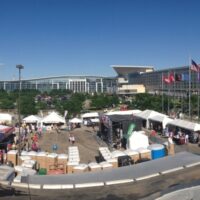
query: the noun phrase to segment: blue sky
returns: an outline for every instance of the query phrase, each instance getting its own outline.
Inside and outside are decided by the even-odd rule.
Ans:
[[[200,1],[196,0],[86,0],[0,0],[0,80],[9,80],[18,77],[18,72],[16,68],[16,64],[23,64],[25,68],[22,73],[22,78],[32,78],[62,75],[91,75],[114,76],[116,75],[110,65],[147,65],[154,66],[156,69],[181,66],[189,64],[189,57],[193,58],[197,63],[200,63],[200,28],[199,24],[200,16]]]

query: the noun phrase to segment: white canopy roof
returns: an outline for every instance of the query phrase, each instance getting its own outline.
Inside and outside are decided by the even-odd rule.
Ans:
[[[165,115],[152,110],[146,110],[139,113],[136,113],[135,116],[146,120],[150,118],[151,117],[158,115]]]
[[[91,122],[95,123],[99,123],[101,121],[97,118],[93,119],[91,119]]]
[[[175,126],[189,130],[194,131],[200,131],[200,124],[191,122],[184,120],[179,119],[175,119],[175,120],[168,122],[167,124]]]
[[[82,120],[77,118],[74,118],[68,121],[71,123],[82,123]]]
[[[97,112],[93,112],[89,113],[86,113],[82,115],[82,118],[96,118],[94,117],[98,118],[99,117],[99,113]]]
[[[132,114],[133,115],[141,112],[141,110],[127,110],[125,111],[114,111],[106,113],[106,115],[131,115]]]
[[[162,123],[163,128],[165,128],[167,123],[171,122],[172,121],[174,120],[170,118],[166,115],[162,114],[159,114],[151,117],[149,117],[149,121],[150,120]]]
[[[41,118],[39,116],[31,115],[29,116],[24,118],[23,121],[26,123],[36,123],[41,121]]]
[[[7,113],[0,113],[0,122],[5,122],[6,121],[11,122],[12,120],[12,115],[11,115]]]
[[[47,116],[43,118],[41,122],[44,123],[49,123],[47,124],[56,123],[65,123],[65,121],[64,117],[63,117],[59,115],[55,112],[50,113],[48,116]]]

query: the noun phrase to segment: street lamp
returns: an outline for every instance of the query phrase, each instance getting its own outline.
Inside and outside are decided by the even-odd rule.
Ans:
[[[20,132],[21,124],[21,118],[20,105],[20,101],[21,85],[21,70],[24,69],[24,66],[19,64],[20,65],[16,65],[16,67],[19,71],[19,85],[18,100],[18,120],[19,128],[18,143],[19,141],[18,148],[18,164],[19,162],[19,157],[21,154],[21,140],[20,142],[21,138],[20,140],[21,134],[21,130]]]

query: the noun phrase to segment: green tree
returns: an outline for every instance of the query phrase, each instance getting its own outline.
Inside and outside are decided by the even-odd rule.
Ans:
[[[32,114],[37,114],[38,112],[37,107],[36,109],[36,105],[34,99],[34,98],[27,96],[22,96],[20,99],[20,110],[21,114],[26,115],[24,116]]]

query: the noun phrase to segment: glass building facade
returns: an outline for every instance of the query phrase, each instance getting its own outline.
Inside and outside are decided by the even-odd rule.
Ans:
[[[73,91],[73,92],[94,93],[94,92],[101,93],[115,93],[116,89],[116,78],[112,77],[107,77],[87,76],[61,76],[57,77],[52,77],[33,79],[21,80],[21,84],[19,84],[19,81],[0,81],[0,89],[3,89],[7,91],[12,91],[20,88],[23,89],[34,89],[42,91],[49,91],[53,89],[68,89]]]
[[[165,69],[151,72],[141,73],[135,73],[129,74],[128,79],[129,84],[142,84],[145,86],[146,92],[151,93],[161,93],[163,92],[170,95],[171,94],[178,96],[187,96],[189,91],[189,87],[191,90],[191,94],[197,94],[199,89],[200,84],[199,75],[197,72],[189,71],[189,66],[184,66],[182,67]],[[171,74],[174,78],[176,80],[170,83],[166,83],[163,78],[163,77],[168,78]],[[190,78],[191,76],[191,82],[190,80],[189,82]]]
[[[86,76],[62,76],[41,78],[33,79],[21,80],[21,84],[19,84],[19,81],[0,81],[0,89],[3,89],[7,91],[12,91],[20,88],[23,89],[36,89],[42,91],[49,91],[53,89],[68,89],[74,92],[93,93],[117,93],[118,89],[122,84],[137,85],[144,85],[146,93],[164,93],[179,96],[187,96],[190,88],[191,94],[198,94],[200,85],[200,77],[198,73],[191,71],[191,80],[190,84],[188,79],[189,75],[189,66],[185,66],[181,67],[158,70],[154,71],[154,69],[149,67],[146,68],[137,66],[138,67],[119,67],[115,66],[115,70],[117,73],[117,77]],[[163,81],[163,77],[168,77],[171,73],[175,79],[178,75],[180,77],[186,77],[183,79],[177,80],[170,84],[168,84]],[[122,82],[120,82],[120,77],[124,78]]]

